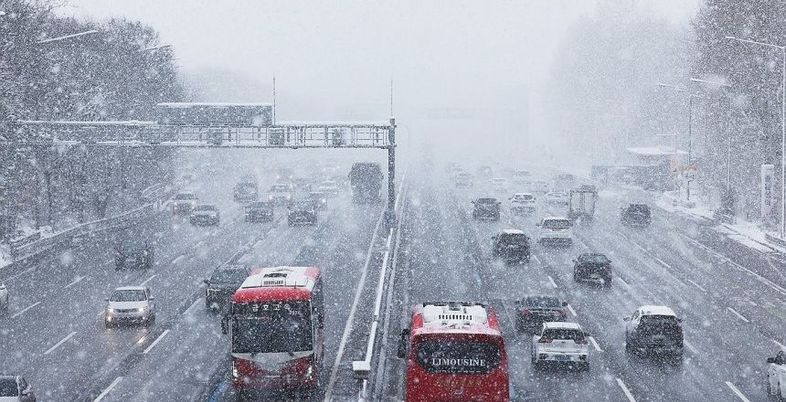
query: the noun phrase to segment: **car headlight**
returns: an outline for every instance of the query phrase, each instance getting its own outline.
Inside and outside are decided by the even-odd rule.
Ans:
[[[143,312],[147,310],[147,307],[139,307],[141,308],[137,308],[136,311],[139,312]]]
[[[107,313],[115,313],[116,311],[116,310],[112,308],[108,308],[106,309]]]

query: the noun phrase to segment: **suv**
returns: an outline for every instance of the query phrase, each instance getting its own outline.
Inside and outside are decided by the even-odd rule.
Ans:
[[[531,364],[537,369],[543,364],[551,363],[562,364],[585,370],[589,370],[589,349],[588,340],[589,334],[585,333],[579,324],[566,322],[545,322],[540,333],[533,335],[531,351]]]
[[[495,198],[479,198],[472,201],[474,205],[472,216],[475,219],[487,219],[497,221],[500,219],[500,202]]]
[[[130,236],[126,236],[115,245],[115,269],[118,270],[126,268],[132,268],[151,269],[154,263],[154,247],[151,242]]]
[[[256,201],[249,204],[245,207],[245,222],[269,222],[273,220],[274,212],[274,207],[272,203],[268,201]]]
[[[530,258],[530,254],[529,239],[523,231],[514,229],[507,229],[492,237],[493,243],[493,249],[492,253],[495,258],[501,258],[510,263],[529,262]]]
[[[573,233],[572,228],[572,223],[567,217],[545,217],[536,225],[539,227],[538,242],[542,244],[553,243],[571,245],[573,241],[572,238]]]
[[[7,288],[4,283],[0,282],[0,313],[4,314],[8,312],[9,306],[9,292]]]
[[[680,324],[682,320],[676,317],[675,313],[669,307],[647,305],[639,307],[630,317],[623,318],[627,323],[625,328],[626,340],[625,348],[627,353],[646,352],[671,355],[680,358],[683,354],[683,332]]]
[[[511,214],[516,215],[524,215],[534,213],[536,209],[536,198],[530,193],[515,193],[510,199],[510,210]]]
[[[316,208],[312,200],[299,200],[292,203],[288,206],[288,211],[287,215],[288,225],[291,226],[297,224],[304,224],[317,225],[317,215]]]
[[[212,311],[217,311],[228,306],[234,293],[242,284],[249,274],[249,270],[245,266],[239,265],[227,265],[216,268],[209,279],[203,281],[207,285],[206,290],[206,299],[205,297],[206,308]]]
[[[108,302],[104,314],[105,327],[109,328],[113,326],[124,322],[141,323],[147,327],[153,324],[156,316],[155,311],[154,299],[149,288],[142,286],[129,286],[116,288],[110,297],[104,300]]]
[[[193,192],[181,192],[176,194],[172,200],[172,208],[173,214],[178,215],[186,215],[190,214],[193,208],[197,205],[198,199]]]
[[[582,281],[587,282],[601,283],[606,287],[612,287],[612,269],[611,262],[604,254],[596,253],[585,253],[578,256],[578,258],[573,260],[574,266],[574,274],[573,272],[574,281],[578,282]]]
[[[516,300],[516,329],[523,330],[536,327],[546,322],[562,322],[566,321],[567,315],[566,308],[568,304],[555,296],[543,295],[533,295],[527,296],[520,300]]]
[[[651,222],[651,214],[649,206],[645,204],[630,204],[621,210],[621,220],[623,224],[633,226],[648,226]]]
[[[4,375],[0,375],[0,401],[36,402],[36,398],[31,385],[21,376]]]
[[[191,213],[190,218],[190,223],[193,225],[203,226],[206,225],[219,225],[220,221],[220,214],[218,209],[215,205],[211,204],[200,204],[195,207]]]

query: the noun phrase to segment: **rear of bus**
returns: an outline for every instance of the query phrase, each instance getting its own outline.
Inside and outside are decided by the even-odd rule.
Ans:
[[[460,315],[443,314],[439,317],[460,318],[456,320],[431,320],[415,312],[410,330],[402,332],[402,342],[407,342],[407,347],[400,351],[399,356],[406,356],[405,400],[409,402],[509,401],[509,382],[507,358],[503,337],[499,331],[497,321],[494,316],[485,323],[462,320]]]

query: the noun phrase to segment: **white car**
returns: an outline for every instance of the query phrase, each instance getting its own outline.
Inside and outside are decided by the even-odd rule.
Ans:
[[[151,326],[154,322],[156,317],[154,300],[148,287],[140,286],[128,286],[116,288],[108,299],[104,299],[108,302],[105,309],[104,318],[106,329],[122,323],[140,323],[146,326]]]
[[[335,181],[331,180],[325,180],[318,185],[317,191],[321,192],[329,196],[337,196],[339,193],[339,189],[338,185]]]
[[[529,183],[530,172],[527,170],[519,169],[514,171],[513,176],[513,181],[515,184],[524,185],[528,183]]]
[[[280,205],[284,205],[289,203],[292,199],[292,186],[288,184],[284,183],[277,183],[272,185],[269,191],[268,200]]]
[[[547,203],[554,205],[568,205],[569,201],[569,196],[567,192],[557,191],[550,191],[545,196]]]
[[[579,324],[568,322],[545,322],[540,333],[533,335],[531,351],[531,361],[534,368],[538,368],[542,365],[550,363],[567,365],[588,371],[590,363],[589,356],[588,334],[584,332]]]
[[[198,202],[198,197],[192,192],[180,192],[174,196],[171,202],[172,208],[172,212],[177,215],[189,215]]]
[[[567,217],[545,217],[536,225],[539,227],[538,238],[538,242],[542,244],[547,243],[553,243],[572,244],[573,238],[572,222]]]
[[[510,208],[511,214],[516,215],[521,215],[534,213],[536,210],[536,200],[535,196],[530,193],[515,193],[510,199]]]
[[[22,376],[7,375],[0,375],[0,402],[36,402],[36,397],[31,386]]]
[[[507,190],[508,186],[508,180],[505,178],[501,178],[497,177],[499,178],[492,178],[491,181],[492,187],[494,191],[499,192],[503,192]]]
[[[7,313],[7,312],[9,308],[9,293],[7,288],[4,283],[0,282],[0,313]]]
[[[775,357],[767,358],[768,369],[767,373],[768,379],[768,385],[769,395],[778,397],[781,401],[786,400],[786,351],[780,349]]]

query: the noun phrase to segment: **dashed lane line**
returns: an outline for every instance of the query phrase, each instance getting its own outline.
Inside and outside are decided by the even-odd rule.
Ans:
[[[659,263],[665,267],[669,269],[672,269],[672,267],[668,264],[659,258],[654,256],[652,257]]]
[[[594,337],[590,336],[588,337],[593,346],[596,350],[598,352],[603,352],[603,350],[602,350],[597,342]]]
[[[158,338],[149,345],[143,352],[143,354],[146,354],[156,346],[170,331],[170,329],[167,329],[161,333]]]
[[[786,350],[786,346],[778,341],[774,339],[772,339],[773,343],[774,343],[780,348],[784,350]]]
[[[187,308],[183,313],[183,315],[187,315],[191,313],[189,312],[196,307],[203,299],[200,297],[201,298],[197,298],[192,304],[192,305]]]
[[[124,377],[120,376],[115,379],[106,389],[99,394],[97,398],[92,401],[94,402],[100,402],[111,391],[123,378]]]
[[[687,281],[691,283],[694,286],[701,291],[705,293],[707,292],[705,288],[704,288],[700,285],[692,280],[688,279]]]
[[[573,305],[568,304],[567,307],[571,314],[575,317],[578,315],[572,306]]]
[[[750,321],[744,316],[731,307],[727,307],[727,310],[734,314],[735,315],[740,319],[747,323],[750,323]]]
[[[155,274],[153,275],[141,283],[139,286],[145,286],[146,284],[157,276],[157,274]]]
[[[553,279],[550,275],[547,275],[550,283],[551,283],[551,284],[555,289],[559,287],[557,285]]]
[[[171,265],[175,265],[177,264],[184,259],[185,259],[186,256],[185,255],[181,255],[172,260]]]
[[[619,276],[617,276],[617,280],[623,284],[626,287],[630,289],[632,289],[630,285],[624,280]]]
[[[725,382],[725,383],[739,399],[745,402],[750,402],[748,398],[732,383],[728,381]]]
[[[34,303],[11,316],[11,318],[15,318],[23,314],[24,313],[40,304],[41,304],[40,300],[39,302]]]
[[[82,281],[87,276],[78,276],[78,277],[64,287],[64,288],[68,288]]]
[[[531,257],[536,263],[541,264],[541,262],[539,258],[535,255],[532,255]]]
[[[683,340],[683,344],[694,354],[697,355],[701,354],[698,351],[692,344],[685,340]]]
[[[624,383],[620,378],[616,378],[616,381],[619,387],[620,387],[627,398],[629,402],[636,402],[636,400],[631,393]]]
[[[65,337],[57,343],[44,352],[44,355],[47,355],[51,353],[64,343],[66,342],[74,336],[77,332],[74,331]]]

